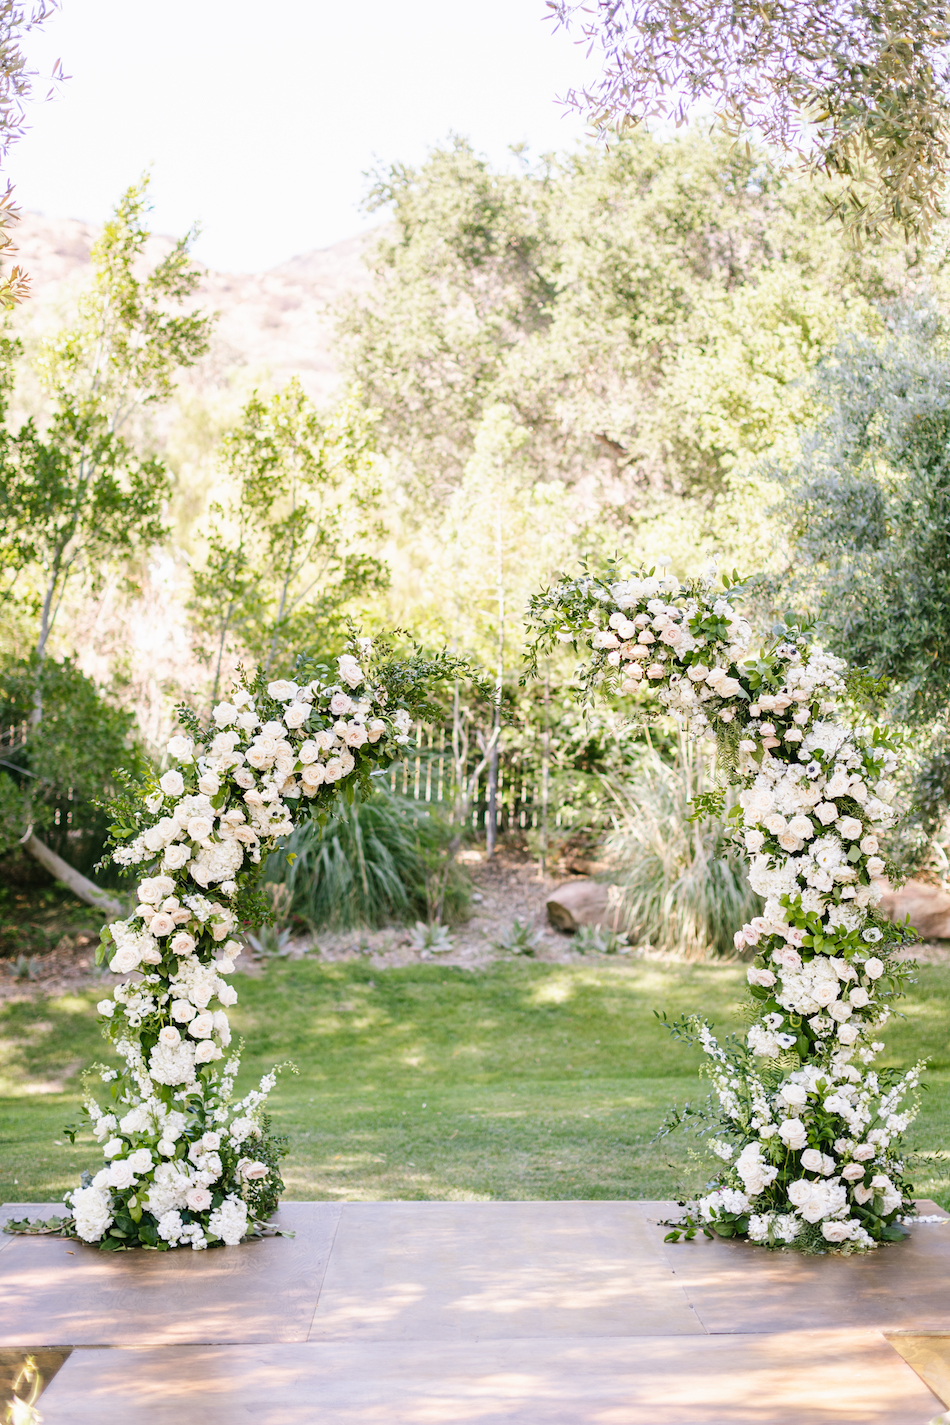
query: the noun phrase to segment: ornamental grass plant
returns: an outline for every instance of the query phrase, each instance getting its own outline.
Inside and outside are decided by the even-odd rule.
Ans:
[[[643,752],[633,777],[624,785],[611,788],[615,803],[615,829],[606,840],[606,849],[613,866],[612,878],[622,889],[621,922],[631,941],[692,960],[734,954],[734,929],[761,913],[762,899],[752,891],[743,861],[725,825],[717,819],[703,823],[690,821],[692,799],[702,791],[705,774],[703,753],[682,738],[674,760],[667,760],[651,747]]]
[[[267,880],[288,886],[291,895],[290,910],[312,929],[346,929],[431,919],[432,904],[446,881],[442,919],[453,924],[464,918],[469,899],[469,884],[464,870],[448,857],[452,830],[430,807],[397,793],[380,777],[368,795],[357,793],[351,803],[341,798],[324,826],[315,821],[297,828],[284,851],[273,854],[267,868]]]

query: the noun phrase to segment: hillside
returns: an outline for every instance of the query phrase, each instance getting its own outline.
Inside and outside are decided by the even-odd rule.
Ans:
[[[249,274],[206,272],[200,292],[200,305],[220,313],[211,359],[219,376],[236,368],[250,368],[258,379],[281,385],[291,374],[298,374],[311,397],[321,402],[333,392],[337,377],[331,347],[332,334],[331,305],[347,292],[365,289],[369,279],[361,257],[374,235],[363,233],[329,247],[302,254],[268,271]],[[89,252],[98,230],[78,220],[50,218],[27,212],[15,232],[18,249],[16,260],[30,273],[33,294],[32,317],[36,319],[67,304],[89,272]],[[154,257],[169,247],[170,239],[154,238]]]

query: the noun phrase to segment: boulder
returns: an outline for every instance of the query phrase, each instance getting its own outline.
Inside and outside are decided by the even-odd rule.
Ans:
[[[557,888],[547,897],[546,905],[549,922],[555,929],[565,932],[575,932],[582,926],[602,925],[613,930],[618,928],[620,909],[620,900],[617,888],[591,879],[574,879]]]
[[[902,922],[908,917],[912,926],[926,939],[950,939],[950,891],[941,885],[909,879],[900,889],[886,888],[879,908],[891,921]]]

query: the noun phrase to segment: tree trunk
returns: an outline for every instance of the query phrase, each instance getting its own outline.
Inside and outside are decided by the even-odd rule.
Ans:
[[[33,856],[59,881],[81,900],[110,917],[120,917],[123,910],[121,903],[71,867],[31,831],[21,843],[26,851]]]

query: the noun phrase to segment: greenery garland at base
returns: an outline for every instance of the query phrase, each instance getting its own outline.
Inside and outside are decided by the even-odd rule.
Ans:
[[[884,1046],[877,1037],[914,966],[895,955],[917,935],[880,915],[880,877],[901,875],[882,855],[882,837],[898,820],[892,775],[898,764],[898,745],[880,728],[854,725],[846,709],[845,663],[813,647],[810,628],[787,617],[760,648],[739,606],[748,585],[712,570],[685,585],[665,572],[669,559],[652,566],[622,570],[616,562],[561,581],[532,600],[533,657],[562,641],[584,649],[583,684],[586,697],[599,687],[651,704],[715,747],[724,783],[741,788],[732,812],[735,839],[749,861],[751,888],[765,899],[764,913],[736,931],[736,949],[756,952],[749,968],[749,1031],[722,1044],[699,1014],[668,1025],[676,1037],[702,1045],[718,1104],[712,1148],[724,1167],[698,1198],[686,1204],[674,1237],[702,1230],[763,1245],[845,1253],[863,1251],[904,1235],[900,1219],[915,1211],[902,1160],[901,1136],[915,1116],[922,1062],[904,1073],[872,1067]],[[723,814],[726,785],[696,800],[696,815]],[[671,1116],[666,1130],[689,1116],[710,1127],[707,1113],[693,1110]]]
[[[414,720],[439,714],[430,694],[444,680],[473,675],[467,661],[447,655],[398,657],[390,640],[353,639],[334,665],[300,657],[294,680],[243,676],[204,726],[189,708],[179,712],[185,731],[168,742],[173,768],[126,787],[111,829],[111,860],[139,874],[134,914],[103,928],[97,961],[128,977],[98,1006],[103,1032],[124,1062],[124,1069],[94,1066],[110,1098],[104,1107],[88,1092],[83,1106],[106,1163],[65,1196],[70,1215],[43,1223],[7,1222],[4,1231],[75,1236],[104,1250],[232,1245],[265,1232],[283,1187],[278,1166],[287,1144],[271,1130],[265,1106],[278,1070],[263,1076],[258,1088],[235,1100],[239,1055],[225,1056],[232,1039],[227,1013],[238,997],[228,980],[243,947],[234,934],[267,920],[267,904],[257,885],[268,856],[308,817],[324,821],[340,791],[350,798],[403,752]]]

